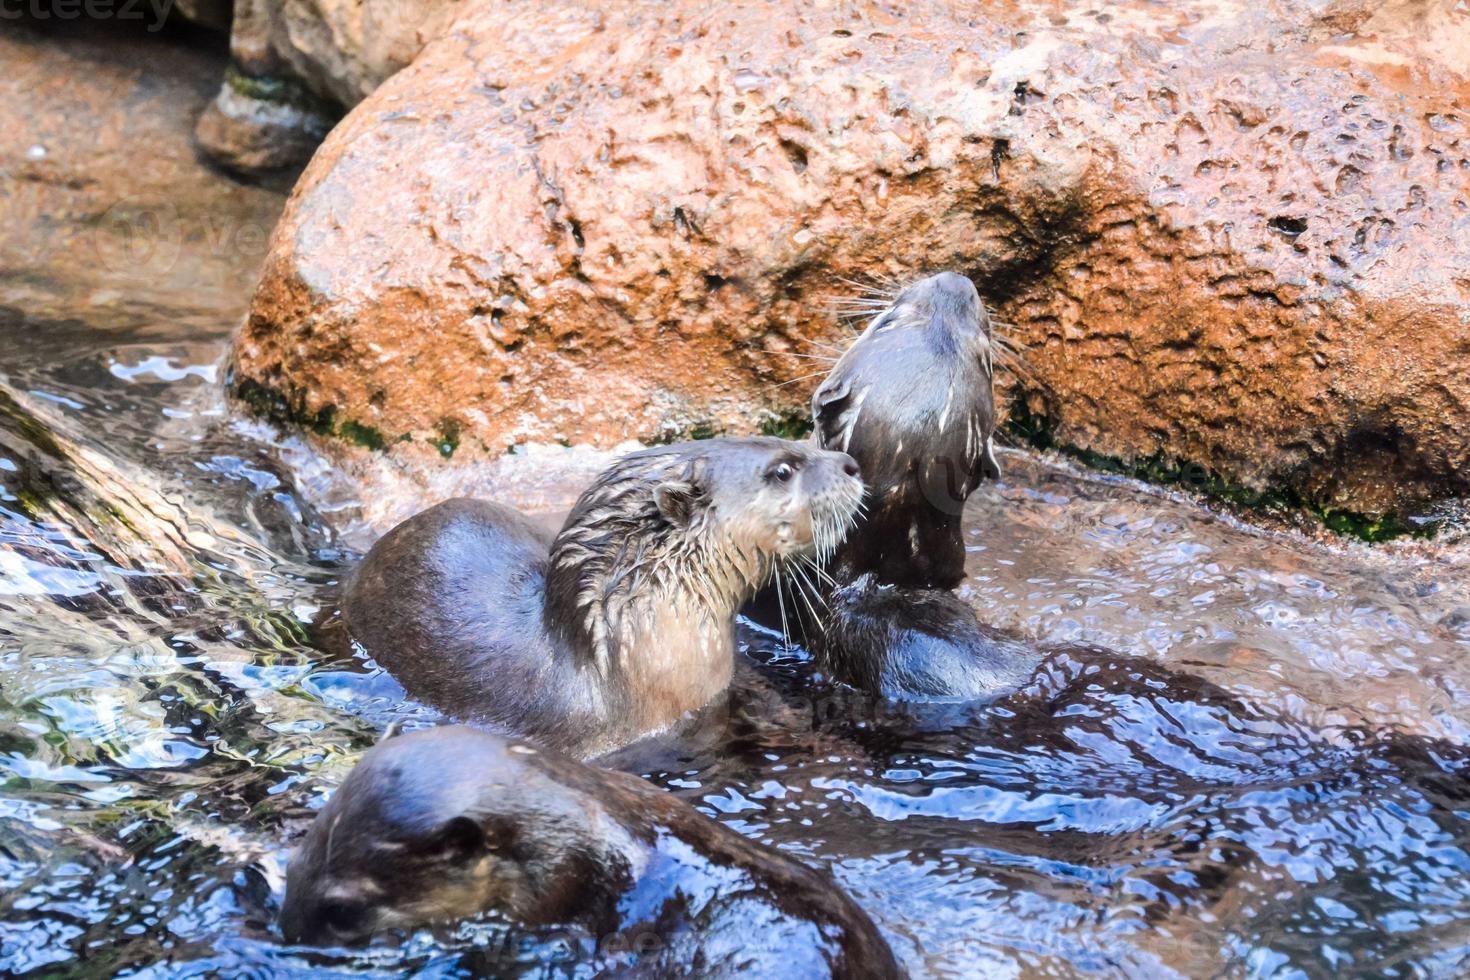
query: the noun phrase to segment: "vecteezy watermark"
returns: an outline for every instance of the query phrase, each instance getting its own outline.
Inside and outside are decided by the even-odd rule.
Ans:
[[[175,0],[0,0],[0,20],[19,20],[25,18],[44,21],[54,19],[66,21],[82,19],[97,20],[151,20],[146,29],[150,32],[156,32],[164,26]]]
[[[963,513],[966,500],[980,482],[971,465],[967,465],[967,461],[949,456],[940,456],[927,461],[918,468],[917,476],[921,491],[927,502],[940,512],[956,518]]]
[[[184,235],[179,215],[171,204],[160,205],[139,200],[125,199],[113,205],[96,222],[93,238],[99,263],[108,270],[125,278],[144,281],[159,277],[171,271],[181,256]]]
[[[175,273],[182,266],[186,270],[201,261],[259,260],[266,254],[272,226],[253,220],[233,220],[227,215],[181,213],[173,204],[140,197],[121,199],[91,221],[91,240],[97,265],[124,281],[151,282]]]

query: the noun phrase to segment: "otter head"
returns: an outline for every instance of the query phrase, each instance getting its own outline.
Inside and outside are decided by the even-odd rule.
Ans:
[[[527,926],[573,921],[608,900],[628,876],[625,854],[632,846],[600,809],[593,793],[554,777],[560,766],[568,770],[574,783],[585,778],[578,763],[481,731],[455,725],[390,738],[366,753],[319,814],[290,862],[279,924],[287,941],[336,946],[360,945],[379,934],[457,921],[493,910]]]
[[[956,348],[983,360],[989,359],[992,331],[989,315],[973,283],[965,276],[951,272],[940,272],[899,289],[897,294],[874,299],[877,310],[864,332],[892,329],[922,330],[952,341]]]
[[[759,571],[747,584],[754,589],[773,564],[809,557],[828,558],[856,516],[864,492],[857,462],[845,453],[826,451],[813,445],[772,438],[753,438],[688,444],[680,448],[687,459],[677,474],[653,487],[654,503],[665,520],[708,546],[758,561]]]
[[[851,375],[884,370],[896,389],[921,383],[945,396],[936,418],[903,420],[919,424],[930,423],[937,432],[958,424],[966,427],[965,455],[976,455],[985,477],[996,478],[1000,473],[991,448],[996,421],[993,393],[995,361],[1008,355],[994,334],[991,318],[974,285],[966,276],[944,271],[903,287],[894,295],[883,295],[859,300],[860,307],[876,311],[859,337],[838,361],[813,396],[813,411],[824,446],[837,442],[854,452],[867,475],[870,465],[861,448],[852,444],[858,412],[844,419],[844,408],[862,406],[862,388],[875,379]],[[902,456],[899,447],[880,438],[869,440],[869,450],[880,455]],[[835,440],[828,440],[829,421],[838,425]],[[926,444],[909,442],[917,450]]]
[[[553,545],[547,580],[547,625],[604,664],[613,658],[622,627],[648,617],[657,608],[676,608],[686,621],[732,624],[734,613],[783,563],[832,553],[856,518],[864,494],[857,464],[847,453],[824,450],[812,444],[765,437],[695,441],[636,452],[617,461],[581,496]]]

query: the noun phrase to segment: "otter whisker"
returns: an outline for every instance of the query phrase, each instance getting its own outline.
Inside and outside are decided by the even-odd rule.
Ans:
[[[827,372],[823,371],[819,371],[767,386],[766,390],[784,387],[795,384],[815,378],[826,376]]]
[[[825,606],[825,593],[820,586],[825,585],[835,586],[837,582],[815,561],[809,557],[802,563],[803,567],[802,573],[804,578],[812,588],[813,593]]]
[[[831,314],[844,313],[852,313],[873,314],[889,308],[890,304],[885,303],[879,304],[872,304],[860,302],[838,302],[834,301],[822,306],[815,307],[818,311]]]
[[[782,356],[810,359],[820,361],[827,363],[835,363],[840,357],[824,354],[816,354],[777,350],[768,348],[762,348],[765,352]]]
[[[826,571],[824,567],[813,558],[808,557],[804,559],[807,567],[814,573],[818,581],[831,587],[835,587],[837,584],[835,579]]]
[[[750,343],[742,345],[745,349],[781,356],[785,356],[818,360],[835,363],[840,357],[842,349],[819,344],[802,338],[797,338],[802,342],[825,348],[832,352],[821,354],[788,350],[781,348]]]
[[[774,578],[778,600],[778,606],[780,613],[783,648],[789,652],[791,645],[788,622],[783,593],[780,563],[778,561],[774,567]]]
[[[890,286],[897,280],[889,279],[886,283],[876,275],[872,277],[875,282],[868,283],[842,276],[834,276],[838,281],[848,284],[861,291],[881,295],[887,294],[888,290],[883,289],[884,286]]]
[[[1007,371],[1023,380],[1031,382],[1040,386],[1040,379],[1022,362],[1010,356],[998,356],[994,359]]]
[[[852,325],[855,323],[867,322],[875,319],[882,313],[866,312],[851,312],[849,313],[833,313],[832,315],[850,329],[853,329]]]
[[[846,352],[846,347],[842,347],[835,345],[822,343],[818,341],[807,338],[795,338],[800,342],[805,343],[814,347],[834,352],[839,356]]]
[[[1025,366],[1016,358],[1007,352],[995,350],[989,353],[988,358],[993,364],[998,364],[1007,371],[1018,371],[1024,369]]]
[[[872,274],[872,279],[883,288],[890,299],[896,300],[898,296],[912,284],[913,280],[912,274],[907,273],[903,274],[880,272]]]
[[[871,319],[882,315],[889,308],[885,306],[872,308],[860,307],[828,308],[819,311],[835,318],[846,320],[862,320]]]
[[[820,622],[821,618],[817,613],[811,598],[803,588],[794,588],[794,592],[801,598],[813,623]],[[787,567],[793,574],[792,585],[803,585],[816,594],[815,588],[806,577],[797,564],[791,564]],[[819,594],[816,599],[821,602]]]
[[[860,288],[858,295],[844,294],[842,298],[849,301],[878,301],[887,302],[891,301],[891,295],[886,289],[870,288]]]
[[[1012,349],[1006,346],[998,344],[992,344],[990,350],[993,356],[998,360],[1008,364],[1012,364],[1019,363],[1021,359],[1019,353]]]
[[[826,306],[819,308],[829,312],[837,310],[869,310],[876,311],[887,309],[891,304],[886,301],[871,301],[850,298],[843,300],[830,300]]]

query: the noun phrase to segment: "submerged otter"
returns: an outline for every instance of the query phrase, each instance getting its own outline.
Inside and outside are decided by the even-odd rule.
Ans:
[[[863,490],[856,463],[847,454],[774,438],[697,441],[635,452],[618,460],[585,491],[554,539],[513,510],[489,502],[461,499],[440,504],[398,525],[372,548],[347,585],[343,608],[350,634],[414,696],[462,721],[484,724],[584,757],[604,752],[663,728],[724,692],[734,667],[734,615],[781,563],[831,555],[854,518]]]
[[[357,945],[378,934],[498,912],[524,926],[571,925],[586,931],[597,975],[628,973],[645,976],[747,976],[887,978],[901,975],[892,953],[868,917],[827,877],[703,818],[686,804],[633,776],[590,768],[563,756],[473,729],[451,726],[391,738],[369,751],[319,813],[290,864],[279,924],[288,941],[327,945]]]
[[[870,574],[828,591],[822,628],[813,632],[810,642],[819,660],[830,674],[857,688],[897,700],[970,700],[998,697],[1020,689],[1031,677],[1043,653],[1010,634],[981,625],[971,607],[948,590],[894,586],[876,582]]]
[[[803,624],[815,654],[828,672],[853,685],[892,697],[974,698],[1004,693],[1023,683],[1040,657],[1012,640],[982,628],[971,609],[949,591],[964,578],[963,509],[967,498],[986,479],[1000,476],[992,448],[996,419],[992,388],[997,349],[989,318],[973,283],[956,273],[939,273],[902,289],[838,359],[812,400],[816,440],[824,447],[849,453],[859,462],[867,489],[865,514],[837,550],[828,570],[837,587],[827,589],[820,625]]]

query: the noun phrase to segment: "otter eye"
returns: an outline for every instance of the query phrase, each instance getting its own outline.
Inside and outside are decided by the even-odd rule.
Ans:
[[[350,935],[358,932],[367,924],[369,913],[366,905],[338,901],[326,903],[322,908],[320,914],[322,925],[341,935]]]
[[[788,463],[782,462],[768,470],[767,477],[774,482],[783,483],[788,482],[795,474],[795,468]]]

